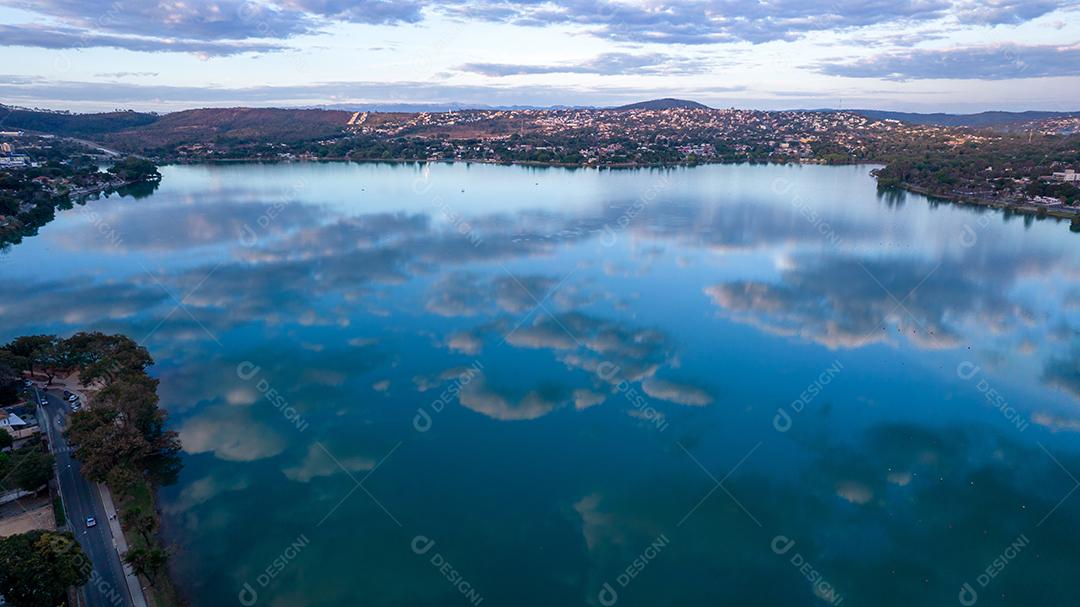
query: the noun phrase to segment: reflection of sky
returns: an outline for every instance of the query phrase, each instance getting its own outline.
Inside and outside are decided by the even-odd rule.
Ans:
[[[665,171],[568,171],[468,165],[325,165],[167,167],[161,189],[145,200],[114,197],[68,211],[8,254],[0,268],[12,281],[0,303],[0,335],[99,328],[143,339],[157,360],[163,400],[187,450],[181,483],[163,492],[169,535],[180,544],[179,570],[201,603],[226,601],[301,532],[312,538],[311,552],[267,591],[280,604],[349,604],[359,583],[373,604],[439,604],[453,598],[452,589],[407,549],[413,534],[431,535],[494,605],[527,595],[538,604],[583,604],[661,532],[673,543],[646,579],[626,590],[643,604],[730,600],[743,604],[814,604],[788,563],[767,549],[773,535],[788,534],[855,604],[942,604],[1022,531],[1041,538],[1042,561],[1063,558],[1075,511],[1067,501],[1043,527],[1034,525],[1071,486],[1040,444],[1073,465],[1069,447],[1080,428],[1079,251],[1066,225],[928,203],[919,197],[878,198],[866,167],[706,167]],[[675,525],[711,486],[684,448],[719,477],[760,442],[730,483],[761,528],[719,491],[679,527]],[[1000,586],[1024,597],[1074,597],[1067,588],[1032,589],[1013,573]],[[759,594],[713,583],[717,567],[768,588]],[[357,479],[371,473],[371,488],[402,527],[362,492],[335,507]],[[985,397],[992,388],[1024,424],[1020,431]],[[798,412],[791,407],[830,368],[840,368]],[[772,428],[781,407],[794,417],[786,434]],[[418,408],[433,417],[430,432],[413,430]],[[841,538],[853,528],[872,540],[856,546]],[[247,381],[236,370],[245,361],[259,368]],[[446,407],[432,408],[450,386]],[[300,600],[294,588],[318,588]]]

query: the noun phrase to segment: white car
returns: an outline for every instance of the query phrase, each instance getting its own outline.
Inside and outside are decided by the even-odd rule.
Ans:
[[[87,517],[86,520],[86,527],[88,528],[95,527],[97,523],[95,518],[93,517]]]
[[[42,396],[40,400],[40,404],[43,406],[44,406],[48,405],[48,401],[46,397]]]
[[[76,394],[71,394],[67,399],[68,401],[73,403],[78,401],[80,397]]]

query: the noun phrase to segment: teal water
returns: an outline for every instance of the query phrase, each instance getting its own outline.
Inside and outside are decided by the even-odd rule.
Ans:
[[[1,257],[0,336],[93,329],[125,333],[147,345],[156,360],[162,400],[185,445],[183,473],[161,496],[166,535],[174,548],[174,573],[194,605],[824,605],[1080,605],[1080,586],[1072,576],[1080,563],[1080,402],[1080,237],[1066,225],[877,191],[868,167],[729,166],[623,171],[544,169],[476,165],[289,164],[164,167],[161,188],[143,199],[111,197],[70,210]]]

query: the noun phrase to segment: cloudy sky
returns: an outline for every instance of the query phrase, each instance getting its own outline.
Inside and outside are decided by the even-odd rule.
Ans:
[[[165,111],[193,107],[233,105],[275,106],[405,104],[526,105],[606,105],[666,96],[690,98],[718,107],[781,108],[852,107],[921,111],[961,111],[1043,109],[1080,111],[1080,0],[689,0],[609,0],[553,2],[519,0],[0,0],[0,103],[81,110],[124,108]]]

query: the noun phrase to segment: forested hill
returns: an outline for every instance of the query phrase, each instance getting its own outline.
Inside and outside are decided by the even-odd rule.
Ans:
[[[1072,117],[1080,117],[1080,111],[1072,112],[1031,111],[1019,112],[991,111],[972,114],[927,113],[915,113],[874,110],[845,110],[877,120],[897,120],[913,124],[953,127],[998,128],[1041,120]]]
[[[0,106],[0,123],[4,130],[23,130],[74,137],[93,137],[126,129],[142,127],[152,124],[160,119],[158,114],[129,111],[118,111],[102,113],[82,114],[63,112],[35,110]]]
[[[186,110],[162,115],[129,111],[88,114],[79,114],[0,107],[0,122],[7,131],[17,129],[65,136],[86,138],[128,152],[171,155],[179,145],[201,145],[288,144],[318,140],[340,134],[351,113],[331,110],[258,108],[213,108]]]
[[[710,109],[708,106],[694,101],[671,98],[664,98],[635,103],[612,108],[616,110],[655,110],[678,109]]]

